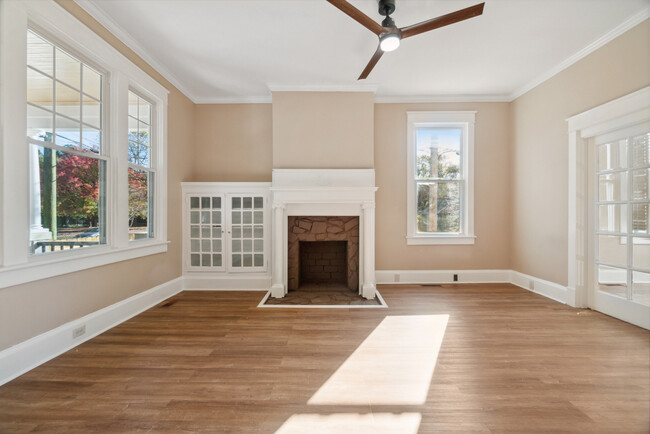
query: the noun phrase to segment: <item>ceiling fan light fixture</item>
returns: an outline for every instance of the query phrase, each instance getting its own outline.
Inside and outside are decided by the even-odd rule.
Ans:
[[[400,44],[400,38],[399,34],[395,33],[388,33],[380,37],[380,47],[383,52],[388,52],[396,50]]]

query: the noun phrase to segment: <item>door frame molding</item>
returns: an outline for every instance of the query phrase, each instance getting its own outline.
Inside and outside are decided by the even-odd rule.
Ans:
[[[591,235],[589,224],[593,212],[589,199],[589,171],[588,148],[593,139],[597,136],[642,123],[650,120],[650,86],[639,90],[571,117],[567,119],[569,136],[568,159],[568,172],[569,176],[568,195],[568,285],[567,304],[576,307],[593,307],[592,293],[590,289],[589,262],[591,258]]]

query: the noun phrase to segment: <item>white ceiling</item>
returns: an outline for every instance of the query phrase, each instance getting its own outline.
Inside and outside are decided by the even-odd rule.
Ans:
[[[377,47],[377,36],[323,0],[76,0],[81,5],[195,102],[269,101],[271,89],[349,89],[375,87],[377,100],[509,100],[558,71],[603,42],[647,17],[650,0],[487,0],[482,16],[404,40],[397,51],[385,54],[366,81],[356,80]],[[392,17],[400,28],[475,4],[482,0],[397,0],[397,8]],[[376,0],[351,0],[352,4],[372,18],[381,21]]]

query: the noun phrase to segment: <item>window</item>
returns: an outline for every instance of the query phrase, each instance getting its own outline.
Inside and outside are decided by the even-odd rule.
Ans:
[[[29,29],[27,37],[27,145],[30,149],[29,168],[32,178],[30,196],[31,203],[29,251],[34,254],[106,243],[105,212],[105,189],[106,159],[102,147],[102,75],[70,54],[54,45]]]
[[[40,2],[0,2],[0,53],[3,77],[0,81],[0,187],[0,288],[133,258],[166,251],[166,139],[167,90],[53,1],[45,0]]]
[[[152,104],[142,98],[132,91],[129,91],[128,128],[128,160],[129,164],[128,173],[129,197],[129,240],[147,239],[153,237],[153,220],[152,216],[154,193],[154,171],[151,164],[153,159],[151,143],[151,134]]]
[[[407,244],[473,244],[475,238],[473,232],[473,163],[472,159],[474,135],[474,124],[475,112],[408,112],[407,117],[408,126],[407,149]]]

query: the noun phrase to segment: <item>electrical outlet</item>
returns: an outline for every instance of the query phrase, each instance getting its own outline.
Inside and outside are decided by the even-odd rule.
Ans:
[[[458,274],[453,274],[453,280],[454,282],[458,282]]]
[[[79,337],[86,333],[86,327],[87,326],[83,325],[72,330],[72,338],[74,339]]]

